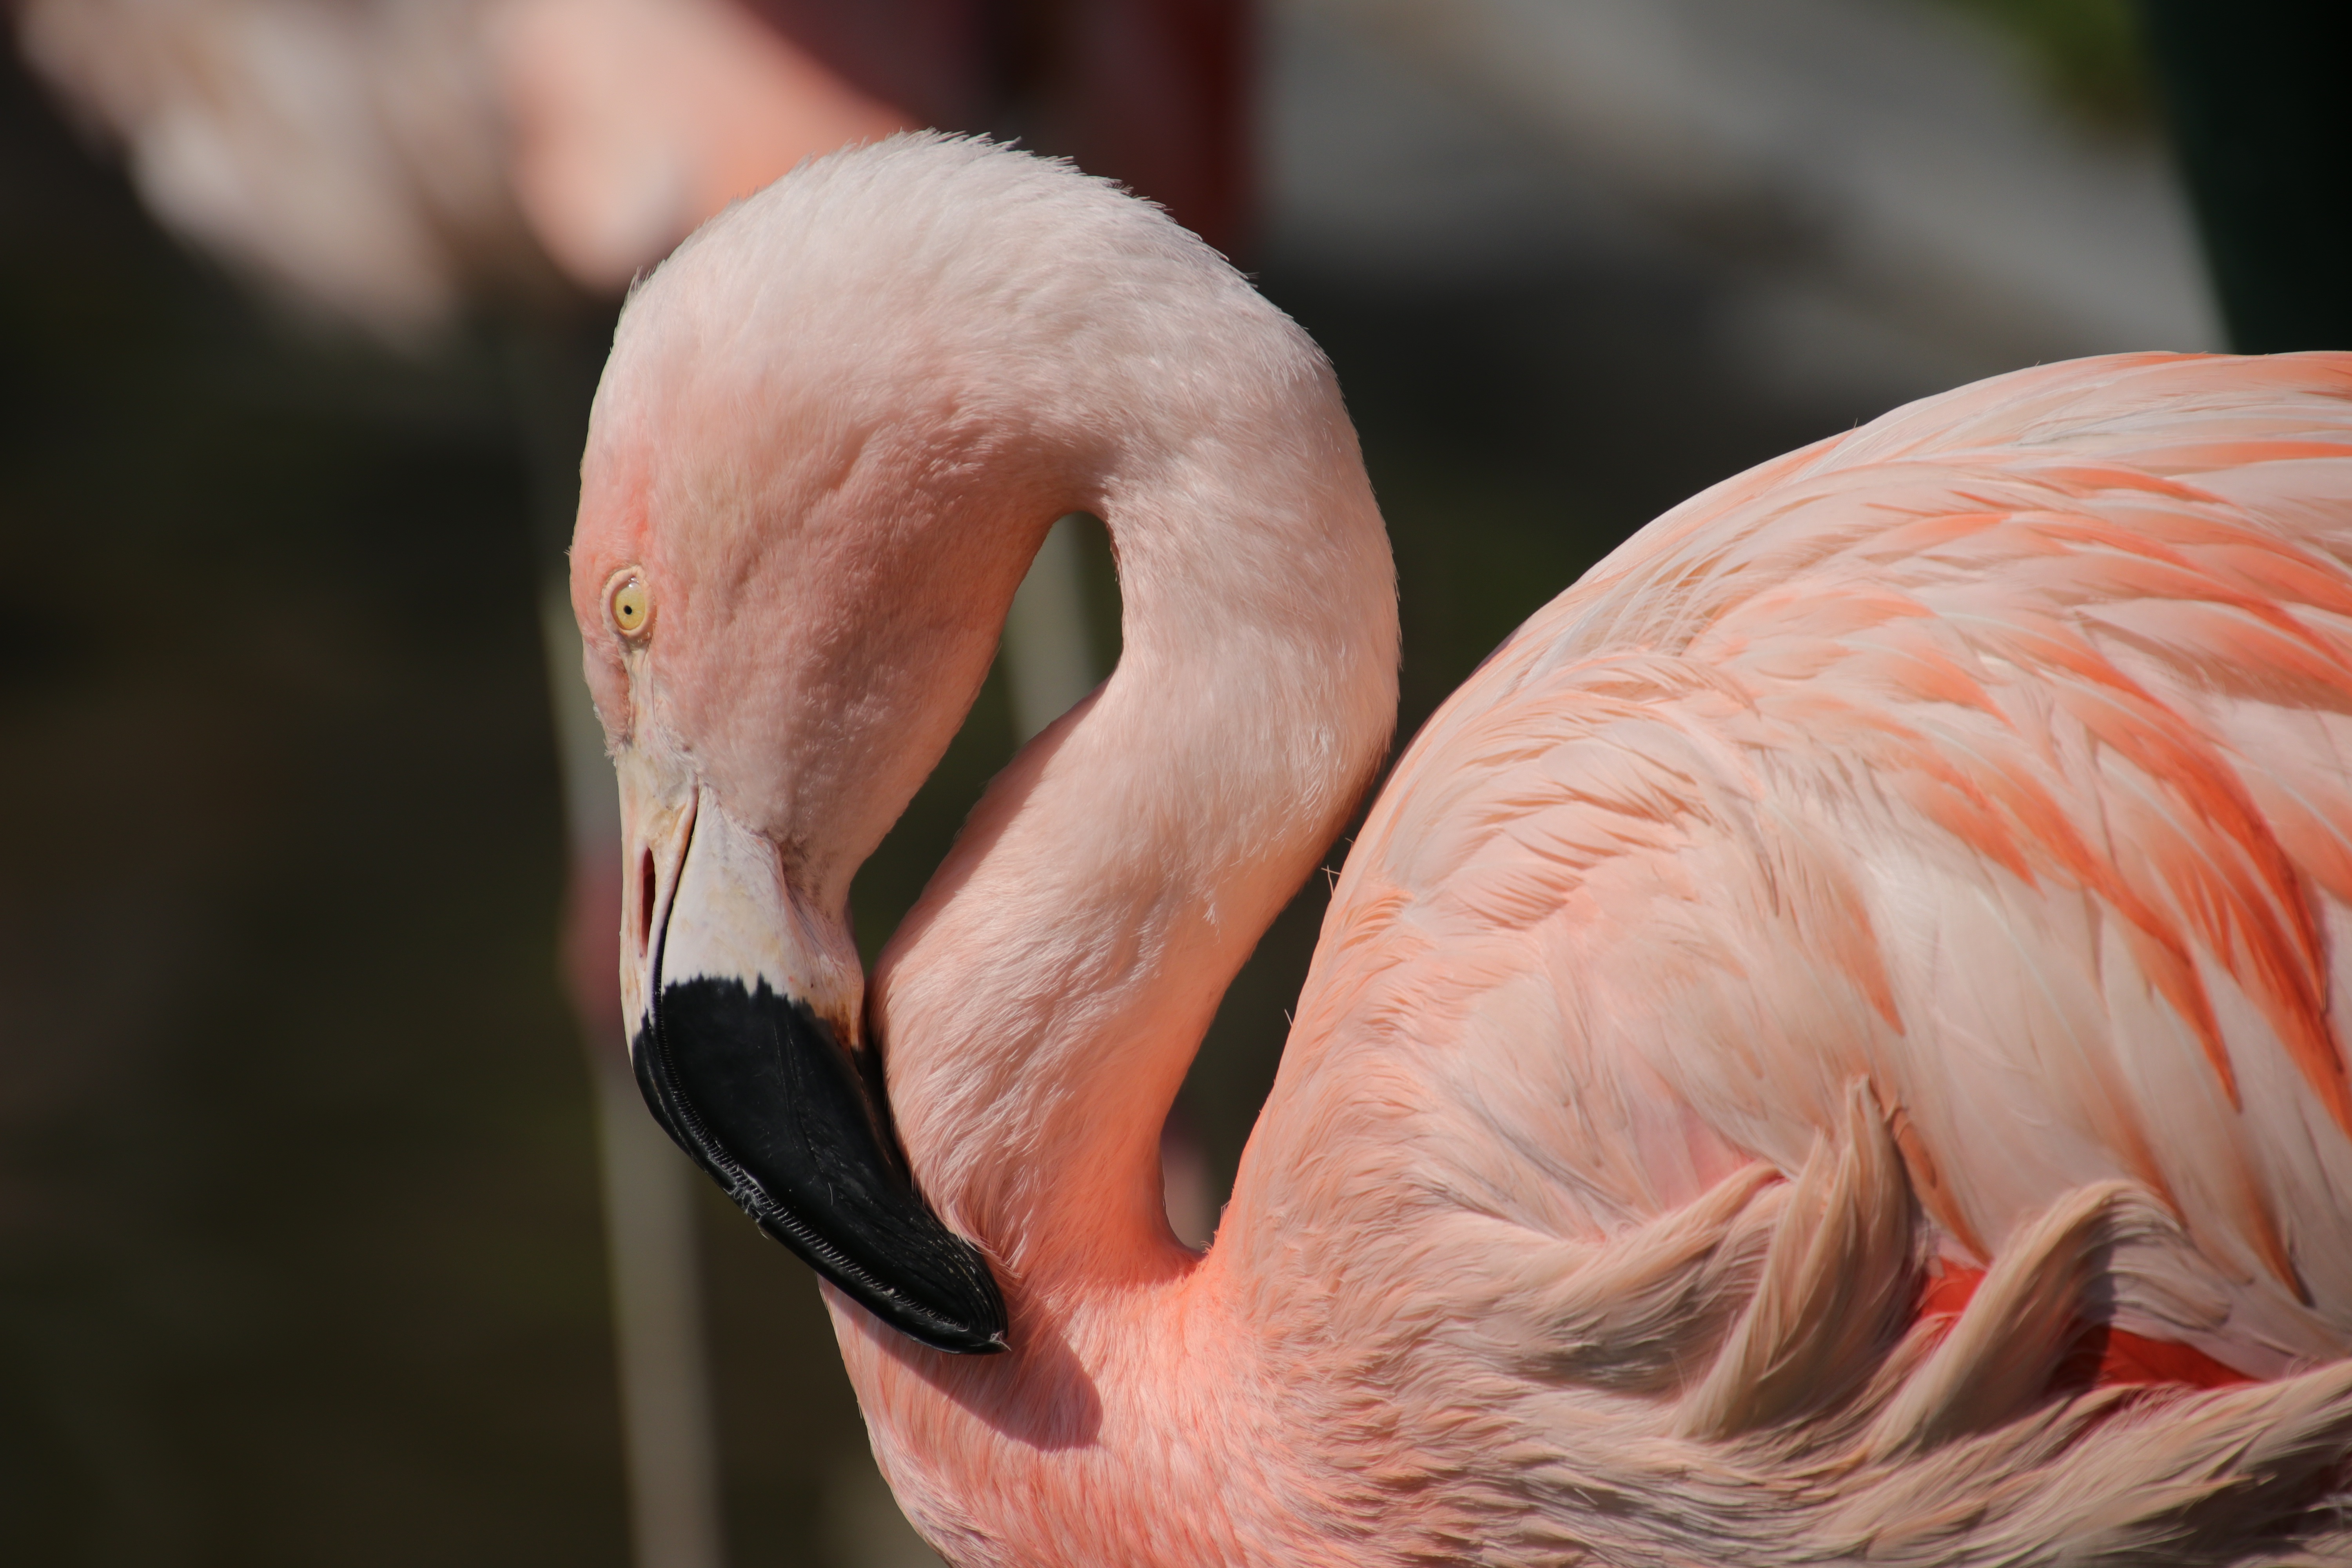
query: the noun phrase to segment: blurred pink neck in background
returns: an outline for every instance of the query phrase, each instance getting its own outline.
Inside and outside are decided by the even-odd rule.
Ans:
[[[864,94],[795,45],[728,0],[504,0],[491,32],[493,62],[514,139],[510,176],[518,203],[546,251],[575,281],[597,292],[616,292],[727,204],[759,190],[808,157],[887,135],[911,123],[899,110]]]

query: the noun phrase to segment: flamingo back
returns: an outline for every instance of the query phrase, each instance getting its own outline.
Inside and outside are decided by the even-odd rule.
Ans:
[[[2352,355],[2251,360],[2140,354],[2036,368],[1925,401],[1714,487],[1647,527],[1512,636],[1412,742],[1348,858],[1285,1060],[1220,1238],[1284,1357],[1344,1362],[1399,1399],[1391,1441],[1431,1453],[1464,1443],[1556,1455],[1562,1423],[1646,1444],[1806,1429],[1852,1459],[2007,1433],[2053,1396],[2088,1323],[2181,1351],[2148,1377],[2285,1379],[2352,1347],[2352,1108],[2343,987],[2352,958]],[[2201,1399],[2301,1398],[2312,1453],[2343,1437],[2342,1366],[2294,1383]],[[2128,1468],[2157,1447],[2145,1434],[2087,1447]],[[1445,1421],[1485,1388],[1491,1422],[1475,1440]],[[2202,1405],[2207,1436],[2249,1416]]]

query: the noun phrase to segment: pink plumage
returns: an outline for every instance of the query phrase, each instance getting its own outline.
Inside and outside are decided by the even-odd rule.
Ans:
[[[879,1456],[911,1517],[958,1563],[2263,1561],[2346,1557],[2344,1458],[2352,1441],[2352,1117],[2338,979],[2352,927],[2352,356],[2122,357],[2038,368],[1933,398],[1721,484],[1654,522],[1520,629],[1413,739],[1348,857],[1280,1072],[1212,1248],[1185,1251],[1158,1212],[1157,1131],[1219,992],[1370,776],[1394,702],[1393,578],[1352,437],[1320,354],[1214,257],[1150,210],[1064,169],[978,144],[906,137],[806,168],[705,231],[638,294],[600,395],[575,553],[575,598],[630,819],[627,1005],[656,1113],[764,1224],[818,1261]],[[1071,507],[1101,514],[1119,552],[1128,629],[1121,668],[1002,776],[866,985],[845,942],[846,878],[935,759],[975,691],[1013,586],[1047,521]],[[796,1208],[764,1131],[812,1114],[755,1075],[877,1053],[912,1184],[888,1224],[838,1221],[831,1174]],[[989,1293],[894,1273],[894,1256],[954,1259],[960,1241],[1003,1294],[1003,1338],[990,1340]],[[671,999],[728,997],[768,1031],[696,1037]]]
[[[1910,1162],[1930,1216],[1979,1262],[2054,1188],[2096,1175],[2142,1183],[2227,1251],[2245,1308],[2298,1321],[2209,1346],[2249,1373],[2335,1353],[2348,1320],[2315,1318],[2310,1297],[2352,1302],[2348,1217],[2297,1203],[2349,1177],[2341,1021],[2330,1022],[2330,929],[2352,898],[2344,876],[2352,801],[2340,760],[2351,709],[2352,363],[2340,355],[2242,361],[2164,357],[2083,362],[2016,374],[1923,403],[1718,487],[1660,519],[1516,634],[1417,738],[1357,845],[1330,918],[1361,968],[1309,982],[1295,1047],[1373,1049],[1382,994],[1414,985],[1405,1050],[1463,1049],[1522,981],[1541,986],[1552,1100],[1632,1097],[1708,1128],[1616,1170],[1596,1159],[1571,1180],[1584,1235],[1687,1201],[1720,1171],[1719,1136],[1793,1169],[1856,1075],[1910,1113]],[[1453,998],[1424,966],[1454,973],[1468,952],[1491,952],[1484,982]],[[2272,1112],[2296,1126],[2287,1148],[2259,1146]],[[1948,1164],[1987,1173],[1961,1188],[1932,1177]]]

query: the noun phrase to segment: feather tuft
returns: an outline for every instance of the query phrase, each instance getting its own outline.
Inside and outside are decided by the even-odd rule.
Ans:
[[[1941,1343],[1878,1416],[1864,1444],[1874,1461],[1938,1445],[1961,1435],[1990,1430],[2044,1395],[2056,1369],[2081,1332],[2092,1287],[2106,1275],[2117,1245],[2169,1229],[2169,1222],[2141,1191],[2123,1183],[2107,1183],[2070,1193],[2013,1237]]]
[[[1784,1205],[1754,1296],[1708,1375],[1683,1401],[1675,1428],[1682,1436],[1721,1439],[1761,1428],[1841,1402],[1881,1359],[1908,1318],[1914,1277],[1912,1198],[1892,1133],[1866,1082],[1856,1080],[1847,1095],[1843,1135],[1834,1145],[1818,1142]]]

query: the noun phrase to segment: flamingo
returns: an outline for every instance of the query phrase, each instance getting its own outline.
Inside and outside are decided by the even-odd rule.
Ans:
[[[1160,1201],[1157,1136],[1220,992],[1373,780],[1392,727],[1398,646],[1393,566],[1337,383],[1317,347],[1213,251],[1150,206],[1064,165],[980,142],[917,133],[814,161],[706,226],[635,293],[591,416],[572,593],[624,805],[623,995],[636,1077],[656,1118],[763,1228],[815,1265],[881,1468],[920,1531],[957,1564],[2341,1562],[2352,1416],[2352,1112],[2338,1002],[2352,883],[2352,355],[2110,357],[2032,368],[1928,399],[1719,484],[1654,521],[1514,634],[1407,746],[1346,858],[1276,1079],[1205,1253],[1172,1237]],[[867,979],[847,933],[847,886],[971,704],[1022,572],[1055,517],[1100,517],[1121,570],[1125,648],[1113,674],[1008,764]]]

